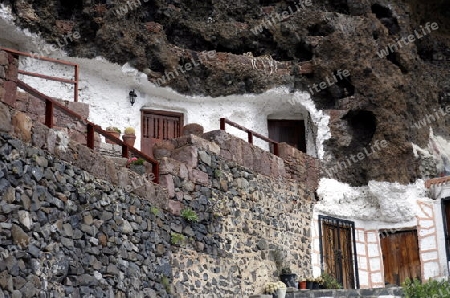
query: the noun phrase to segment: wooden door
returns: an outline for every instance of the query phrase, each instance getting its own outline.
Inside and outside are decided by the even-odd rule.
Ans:
[[[285,142],[301,151],[306,152],[306,144],[305,129],[305,125],[303,120],[274,120],[270,119],[268,122],[269,138],[275,141],[280,142]]]
[[[322,262],[325,272],[331,275],[342,284],[345,289],[353,289],[359,286],[356,279],[354,257],[354,249],[351,248],[354,246],[353,236],[354,232],[354,223],[347,221],[326,217],[320,217],[321,229],[321,248]]]
[[[184,125],[184,119],[183,114],[179,113],[165,111],[153,110],[142,111],[142,125],[141,151],[148,155],[153,157],[153,153],[152,151],[153,145],[159,141],[180,137],[182,128]]]
[[[418,245],[417,230],[411,231],[404,231],[393,233],[381,232],[380,236],[381,240],[381,245],[383,258],[385,282],[394,285],[401,285],[407,278],[411,279],[415,278],[421,280],[421,268]]]

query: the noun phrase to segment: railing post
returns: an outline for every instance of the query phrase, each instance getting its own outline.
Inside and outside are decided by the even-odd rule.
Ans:
[[[49,100],[45,100],[45,125],[49,127],[49,128],[53,128],[54,123],[53,122],[53,102],[52,102]]]
[[[274,155],[279,156],[279,148],[278,146],[279,144],[275,142],[273,143],[274,145]]]
[[[253,144],[253,135],[252,131],[247,131],[248,137],[248,142],[251,144]]]
[[[78,102],[78,78],[79,74],[78,65],[73,66],[75,67],[75,72],[74,77],[75,75],[74,82],[75,80],[74,87],[74,102]]]
[[[155,182],[153,183],[159,184],[159,165],[157,162],[156,164],[152,164],[152,173],[153,173],[155,177],[153,181]]]
[[[125,158],[129,158],[129,149],[127,145],[125,144],[123,144],[122,147],[122,157]]]
[[[225,125],[226,123],[225,118],[220,118],[220,130],[226,131],[225,130]]]
[[[89,123],[87,125],[87,147],[91,149],[94,149],[94,128],[93,124]]]

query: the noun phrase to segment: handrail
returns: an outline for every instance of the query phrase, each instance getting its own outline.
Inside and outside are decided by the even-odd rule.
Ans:
[[[48,80],[56,81],[75,85],[74,86],[74,102],[78,102],[78,96],[79,74],[79,68],[78,64],[67,61],[54,59],[55,58],[43,57],[36,53],[34,54],[22,52],[15,50],[10,48],[0,47],[0,50],[2,50],[13,54],[40,60],[45,61],[51,62],[63,65],[72,66],[74,67],[74,79],[72,80],[61,78],[43,75],[38,73],[34,73],[21,70],[17,70],[19,74],[37,77]]]
[[[279,143],[271,139],[253,131],[242,126],[225,118],[220,118],[220,130],[226,131],[225,130],[226,123],[245,132],[248,134],[248,142],[253,145],[253,136],[254,136],[261,139],[274,145],[274,155],[279,156],[278,147],[279,149],[278,145]]]
[[[429,179],[425,181],[425,186],[426,188],[430,188],[433,184],[434,185],[446,183],[450,181],[450,176],[443,176],[445,177],[441,177]]]
[[[154,182],[159,184],[159,165],[157,161],[133,147],[120,140],[101,128],[101,127],[89,121],[70,109],[64,106],[52,98],[40,92],[29,85],[18,79],[16,81],[17,86],[32,95],[44,101],[45,101],[45,125],[51,128],[53,127],[53,114],[54,108],[56,108],[73,118],[77,119],[87,126],[87,147],[94,150],[94,132],[96,132],[111,140],[122,147],[122,157],[129,158],[130,152],[152,164],[152,172],[154,175]]]

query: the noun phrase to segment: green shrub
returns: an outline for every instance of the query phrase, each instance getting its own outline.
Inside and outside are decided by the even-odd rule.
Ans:
[[[193,222],[197,222],[198,221],[198,217],[196,213],[196,212],[189,208],[186,208],[181,211],[181,213],[182,217],[189,221]]]
[[[341,289],[343,288],[341,284],[331,275],[327,273],[323,273],[322,276],[323,284],[326,290],[327,289]]]
[[[422,282],[416,279],[412,280],[406,279],[402,285],[404,292],[406,298],[439,298],[450,297],[450,283],[447,281],[441,281],[431,280],[431,279],[427,282],[422,284]]]
[[[144,159],[140,158],[138,158],[138,159],[132,162],[132,164],[137,165],[143,165],[145,161]]]
[[[171,235],[171,244],[176,245],[182,244],[183,243],[185,239],[184,235],[174,232],[172,232]]]
[[[159,209],[153,206],[150,208],[150,211],[153,215],[158,216],[159,214]]]
[[[162,275],[161,279],[161,283],[164,287],[165,288],[167,293],[168,293],[172,292],[170,290],[170,281],[168,277],[164,275]]]

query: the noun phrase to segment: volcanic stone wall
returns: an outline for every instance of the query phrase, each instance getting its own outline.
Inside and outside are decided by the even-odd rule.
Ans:
[[[0,296],[13,297],[89,297],[145,297],[169,297],[170,282],[172,274],[171,261],[170,228],[171,216],[159,211],[150,200],[142,199],[63,161],[53,157],[44,151],[28,145],[3,133],[0,139]]]
[[[251,152],[251,156],[238,153],[233,148],[233,154],[221,143],[210,142],[202,138],[191,135],[176,140],[177,148],[171,153],[171,157],[166,157],[161,160],[161,182],[167,187],[169,194],[169,209],[175,214],[181,214],[188,208],[194,210],[199,217],[199,222],[189,222],[182,218],[172,224],[172,231],[183,235],[185,241],[181,247],[173,251],[173,266],[182,269],[174,273],[175,292],[184,297],[206,297],[210,293],[221,293],[219,297],[246,297],[255,293],[262,293],[264,282],[278,280],[279,271],[284,267],[288,267],[300,276],[308,277],[311,272],[311,245],[310,228],[313,204],[313,197],[306,185],[282,176],[277,173],[286,173],[283,159],[272,156],[272,162],[262,163],[265,158],[259,154],[267,153],[230,135],[226,136],[231,144],[240,143],[239,147],[242,152]],[[233,157],[244,158],[256,169],[269,168],[269,174],[264,175],[233,161]],[[207,135],[214,139],[224,138],[223,132],[212,132]],[[278,165],[277,170],[273,173],[274,165]]]

